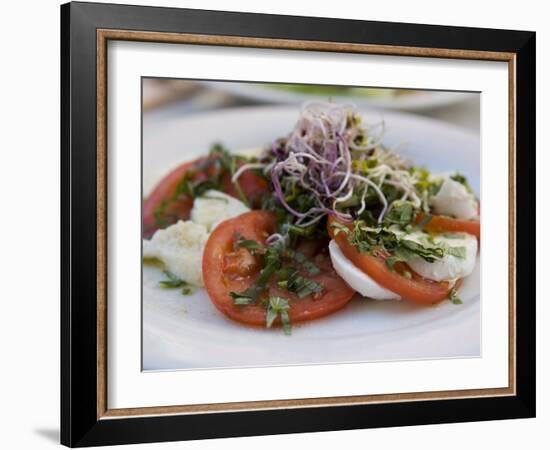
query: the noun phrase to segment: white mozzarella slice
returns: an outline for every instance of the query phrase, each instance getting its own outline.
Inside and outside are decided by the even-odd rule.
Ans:
[[[468,276],[473,272],[476,263],[477,247],[478,243],[476,237],[465,233],[453,233],[454,238],[449,238],[442,235],[437,235],[433,237],[434,243],[448,248],[459,247],[464,247],[466,251],[465,257],[463,258],[447,254],[440,260],[432,262],[428,262],[418,256],[411,258],[407,263],[412,270],[425,278],[436,281],[445,281],[454,280]],[[406,239],[409,237],[405,236],[401,239]],[[414,237],[410,240],[415,240]]]
[[[467,220],[478,217],[478,204],[474,195],[466,189],[464,185],[446,176],[442,178],[442,184],[438,192],[430,201],[430,205],[436,214],[446,215]]]
[[[240,201],[219,191],[211,190],[205,193],[205,197],[196,198],[191,213],[191,220],[178,222],[164,229],[158,230],[151,239],[143,241],[143,258],[154,258],[164,263],[166,269],[184,281],[197,286],[203,286],[202,265],[202,259],[204,248],[212,230],[222,221],[238,216],[250,210]]]
[[[362,295],[362,296],[378,300],[396,300],[401,299],[399,295],[383,287],[358,268],[344,255],[336,242],[333,239],[329,244],[329,250],[332,263],[335,270],[342,279],[351,287]]]
[[[195,199],[191,213],[191,221],[205,226],[210,233],[217,225],[223,221],[236,217],[251,210],[242,202],[222,192],[214,190],[209,190],[202,196]]]
[[[198,286],[203,286],[202,267],[202,258],[205,244],[209,236],[206,229],[203,225],[197,224],[190,221],[178,221],[178,222],[164,229],[156,231],[151,240],[143,240],[143,258],[156,258],[165,264],[166,269],[182,280],[191,284]]]

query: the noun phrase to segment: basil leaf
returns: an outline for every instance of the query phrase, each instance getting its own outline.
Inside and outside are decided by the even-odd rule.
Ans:
[[[264,257],[264,265],[256,281],[244,291],[240,293],[230,292],[231,297],[235,299],[242,297],[251,299],[253,304],[266,289],[266,285],[271,277],[281,266],[281,258],[280,253],[281,249],[275,245],[266,249]]]
[[[242,297],[239,296],[233,292],[230,292],[230,295],[233,297],[235,306],[236,305],[245,305],[254,304],[255,302],[252,298]]]
[[[407,251],[408,250],[401,248],[397,248],[393,255],[387,258],[385,262],[388,267],[392,270],[394,269],[394,265],[398,262],[406,262],[410,259],[411,255],[411,253]]]
[[[449,232],[442,234],[442,236],[448,239],[462,239],[464,238],[464,234],[459,232]]]
[[[456,289],[451,289],[451,292],[449,292],[449,299],[453,305],[460,305],[462,304],[462,300],[458,297],[458,291],[457,293]]]
[[[246,239],[239,235],[237,235],[237,239],[234,243],[234,247],[247,249],[253,255],[264,253],[265,247],[261,244],[254,240]]]
[[[312,262],[307,260],[306,256],[301,252],[290,249],[285,249],[284,254],[287,257],[292,259],[296,262],[305,270],[311,275],[317,275],[321,272],[319,268]]]
[[[454,175],[450,176],[451,179],[463,185],[469,193],[473,193],[473,190],[469,184],[465,176],[457,172]]]
[[[288,300],[281,297],[270,297],[267,307],[266,318],[266,327],[269,328],[271,327],[278,316],[280,316],[282,325],[284,330],[285,334],[290,334],[291,330],[291,326],[288,311],[290,308]]]
[[[281,287],[283,286],[290,292],[295,293],[298,297],[303,298],[309,295],[322,292],[323,289],[321,285],[313,280],[307,279],[300,275],[299,275],[298,271],[294,269],[288,276],[286,280],[279,281]]]
[[[160,286],[164,288],[175,288],[186,285],[187,283],[179,278],[175,275],[167,270],[163,270],[164,275],[169,279],[165,280],[161,280],[159,283]]]
[[[270,328],[277,317],[278,316],[278,312],[272,309],[268,309],[267,311],[266,318],[266,327],[269,328]]]
[[[462,259],[466,258],[466,248],[464,247],[450,247],[446,250],[448,254],[456,257]]]
[[[414,212],[414,207],[412,203],[407,201],[394,201],[389,211],[384,219],[384,223],[388,225],[393,224],[404,226],[411,223],[413,218]]]
[[[456,305],[464,303],[462,301],[458,296],[457,291],[456,289],[455,289],[451,289],[451,290],[448,297],[451,302]]]
[[[224,203],[229,203],[229,200],[226,198],[214,196],[207,195],[203,195],[199,198],[211,200],[220,201]]]
[[[305,261],[302,265],[303,268],[307,271],[309,275],[315,276],[320,274],[321,270],[314,263],[310,261]]]
[[[164,288],[175,288],[182,287],[181,293],[184,295],[192,295],[195,291],[194,287],[189,285],[189,284],[172,273],[167,270],[162,271],[167,278],[168,279],[159,281],[159,285]]]
[[[291,324],[289,316],[287,311],[283,311],[280,313],[282,325],[284,332],[287,336],[291,334]]]

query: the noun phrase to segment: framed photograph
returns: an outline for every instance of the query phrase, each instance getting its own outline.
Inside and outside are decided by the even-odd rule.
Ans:
[[[61,442],[70,447],[535,417],[535,32],[85,3],[71,3],[61,6],[61,154],[62,192]]]

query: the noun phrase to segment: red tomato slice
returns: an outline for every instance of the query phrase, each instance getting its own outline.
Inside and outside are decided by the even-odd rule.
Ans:
[[[235,305],[229,292],[243,292],[257,279],[260,268],[259,257],[251,255],[247,250],[242,248],[235,252],[234,243],[237,235],[262,243],[276,228],[276,219],[274,213],[266,211],[251,211],[222,223],[213,231],[206,245],[203,256],[203,275],[206,289],[211,300],[217,308],[231,319],[250,325],[266,326],[266,308],[259,303],[252,305]],[[311,259],[321,270],[320,274],[307,277],[322,285],[323,291],[319,293],[300,298],[285,289],[279,288],[273,280],[268,283],[268,296],[281,296],[288,300],[290,308],[288,312],[291,323],[295,323],[319,318],[332,313],[346,305],[354,295],[354,291],[338,276],[332,267],[329,256],[318,251]],[[281,325],[278,317],[274,324]]]
[[[159,182],[155,188],[147,198],[143,201],[143,228],[145,237],[149,237],[160,227],[156,219],[155,214],[161,207],[164,200],[170,203],[163,212],[164,217],[168,223],[173,223],[180,219],[185,220],[189,218],[191,207],[192,209],[193,199],[186,195],[181,195],[176,201],[170,202],[179,183],[186,172],[194,167],[201,160],[197,160],[182,164],[173,170]]]
[[[260,208],[264,195],[268,192],[269,188],[267,181],[251,171],[246,171],[241,174],[237,181],[242,191],[252,208]],[[222,178],[223,190],[224,192],[240,200],[240,196],[235,185],[231,180],[231,177],[227,174]]]
[[[415,273],[404,264],[400,263],[394,265],[394,270],[391,270],[386,264],[387,255],[381,255],[375,256],[359,252],[356,247],[350,244],[347,239],[346,234],[341,232],[335,235],[334,230],[330,225],[337,221],[331,217],[328,221],[328,231],[332,238],[335,239],[344,255],[357,267],[382,286],[398,294],[404,299],[415,303],[424,304],[433,304],[448,298],[450,292],[453,286],[445,282],[437,282],[426,279]],[[404,274],[405,270],[412,274],[412,278],[407,278]]]
[[[219,169],[209,162],[214,162],[216,158],[204,157],[193,161],[182,164],[172,171],[160,181],[152,192],[143,202],[143,221],[144,237],[150,237],[157,229],[167,226],[180,220],[188,220],[194,199],[182,193],[177,199],[172,198],[180,182],[188,171],[193,171],[193,181],[205,181],[210,177],[214,177]],[[266,181],[252,172],[244,172],[238,181],[244,195],[253,207],[258,207],[264,194],[268,191],[268,185]],[[227,173],[222,178],[223,191],[236,198],[240,197],[230,177]],[[160,224],[155,214],[161,211]],[[166,202],[166,207],[161,209],[163,202]]]
[[[424,229],[429,232],[435,233],[456,232],[464,232],[476,236],[479,241],[480,237],[480,220],[467,220],[457,219],[446,216],[434,215],[429,222],[425,225]],[[419,223],[425,215],[421,213],[416,216],[416,223]]]

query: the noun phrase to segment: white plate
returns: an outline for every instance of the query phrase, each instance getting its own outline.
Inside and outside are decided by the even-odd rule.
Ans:
[[[358,106],[365,108],[379,108],[406,111],[415,111],[426,110],[444,107],[467,100],[478,94],[472,93],[441,91],[417,90],[393,96],[372,96],[352,94],[348,95],[335,95],[327,96],[289,91],[281,89],[275,89],[261,83],[223,82],[201,82],[210,88],[229,93],[236,96],[258,102],[280,104],[292,104],[299,105],[306,101],[315,100],[326,100],[331,99],[336,102],[352,102]]]
[[[417,306],[404,302],[377,302],[356,298],[346,308],[326,318],[293,327],[292,336],[286,336],[278,329],[266,329],[245,327],[228,319],[214,307],[203,289],[187,297],[176,290],[170,291],[158,287],[158,282],[163,276],[158,268],[145,266],[143,272],[143,370],[154,370],[329,363],[429,358],[476,357],[480,354],[480,274],[478,262],[475,272],[465,280],[459,293],[465,304],[455,305],[445,301],[434,307]],[[144,118],[143,139],[143,193],[148,192],[160,178],[177,164],[206,153],[212,143],[218,141],[233,149],[258,147],[288,133],[297,118],[298,107],[259,107],[230,109],[190,117],[159,120]],[[479,192],[479,137],[441,122],[410,115],[370,110],[362,113],[367,121],[376,122],[382,118],[386,121],[387,129],[384,141],[389,146],[399,145],[398,152],[407,158],[436,172],[458,170],[468,177],[475,191]]]

